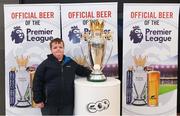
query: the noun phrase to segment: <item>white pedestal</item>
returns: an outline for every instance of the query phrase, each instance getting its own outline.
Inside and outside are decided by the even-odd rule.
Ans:
[[[120,114],[120,80],[110,77],[104,82],[90,82],[85,78],[76,79],[75,82],[75,107],[74,114],[77,115],[108,115],[110,116],[115,115],[119,116]]]

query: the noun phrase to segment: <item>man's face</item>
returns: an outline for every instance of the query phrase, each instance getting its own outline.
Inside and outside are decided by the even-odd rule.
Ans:
[[[60,43],[52,43],[52,46],[51,51],[54,56],[59,60],[62,60],[64,53],[64,47],[62,42]]]

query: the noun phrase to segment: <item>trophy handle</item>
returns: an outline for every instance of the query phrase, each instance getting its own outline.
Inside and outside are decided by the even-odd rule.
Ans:
[[[80,45],[81,50],[82,54],[85,57],[86,62],[88,66],[93,71],[94,69],[91,67],[90,63],[87,61],[87,57],[84,52],[82,47],[82,45]],[[82,44],[82,43],[81,43]]]
[[[113,48],[112,42],[111,44],[110,53],[106,61],[102,67],[101,70],[101,72],[109,60],[111,56]]]

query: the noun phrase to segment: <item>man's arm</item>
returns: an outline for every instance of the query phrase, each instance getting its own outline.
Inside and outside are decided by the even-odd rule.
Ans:
[[[87,67],[82,66],[82,65],[77,64],[76,73],[78,76],[87,77],[91,74],[92,71]]]
[[[35,73],[35,75],[33,81],[33,100],[34,100],[36,104],[41,104],[45,101],[44,90],[44,81],[45,83],[44,79],[45,69],[45,64],[43,63],[41,63],[38,67]]]

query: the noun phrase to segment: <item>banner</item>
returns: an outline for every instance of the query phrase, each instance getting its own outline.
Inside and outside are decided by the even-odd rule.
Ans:
[[[122,114],[125,115],[176,115],[177,103],[177,80],[178,58],[178,32],[179,4],[124,4],[123,27],[123,87]]]
[[[87,62],[91,59],[89,55],[89,51],[87,43],[94,38],[99,34],[101,36],[99,40],[105,40],[107,44],[103,47],[102,51],[105,50],[105,54],[101,55],[97,56],[102,57],[103,61],[102,63],[103,67],[103,72],[107,78],[111,77],[118,78],[118,49],[117,22],[117,3],[115,2],[110,2],[108,3],[88,3],[66,4],[61,4],[61,8],[62,32],[62,38],[64,39],[66,48],[65,49],[66,54],[70,56],[75,60],[81,64],[84,65],[88,65],[92,68],[95,68],[91,65],[95,65],[91,62]],[[101,53],[103,52],[98,51]]]
[[[5,32],[5,78],[6,112],[7,115],[27,115],[31,114],[31,115],[35,114],[36,115],[41,114],[40,109],[36,108],[31,108],[35,106],[34,105],[32,91],[32,83],[35,71],[39,63],[48,57],[46,55],[50,53],[49,43],[52,38],[60,37],[60,4],[36,4],[30,5],[21,4],[23,5],[16,4],[12,5],[4,5],[4,10]]]

